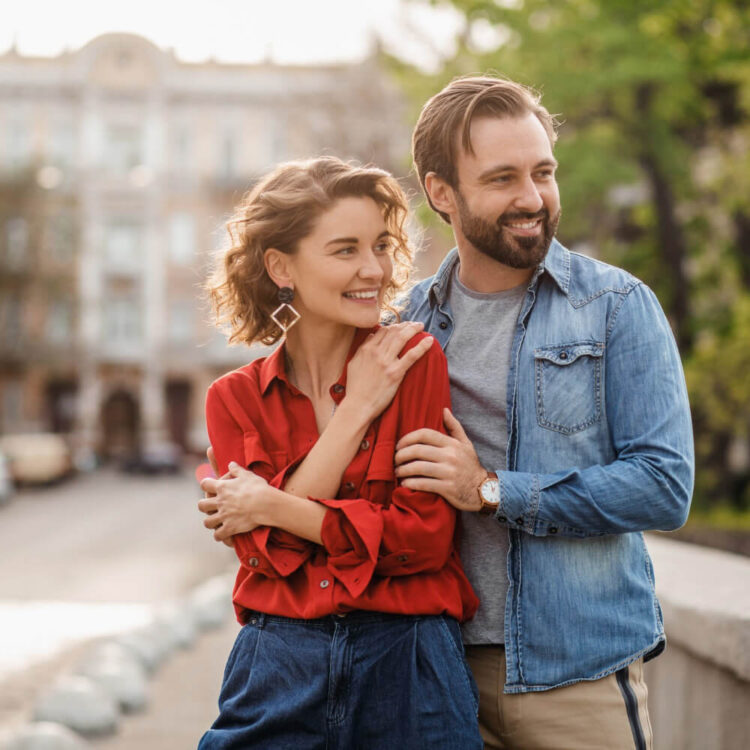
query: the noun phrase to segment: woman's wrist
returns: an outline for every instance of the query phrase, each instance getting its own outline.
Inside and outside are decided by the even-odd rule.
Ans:
[[[345,424],[349,425],[357,432],[365,432],[374,419],[379,415],[377,414],[372,414],[370,404],[358,402],[350,397],[346,395],[337,408],[334,417],[338,414],[341,420],[345,420]]]

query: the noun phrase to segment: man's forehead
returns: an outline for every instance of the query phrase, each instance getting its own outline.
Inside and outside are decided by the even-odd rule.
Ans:
[[[482,115],[473,119],[468,132],[469,140],[465,146],[463,129],[459,129],[456,134],[457,158],[458,163],[474,163],[491,159],[498,162],[505,161],[510,165],[519,161],[527,161],[531,158],[536,161],[549,160],[554,161],[552,154],[552,143],[543,125],[533,113],[528,113],[517,116],[506,116]]]

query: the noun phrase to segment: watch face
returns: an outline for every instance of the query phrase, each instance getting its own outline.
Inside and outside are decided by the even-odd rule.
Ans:
[[[495,479],[487,479],[482,483],[480,491],[482,499],[485,503],[496,505],[498,505],[500,500],[499,493],[499,482]]]

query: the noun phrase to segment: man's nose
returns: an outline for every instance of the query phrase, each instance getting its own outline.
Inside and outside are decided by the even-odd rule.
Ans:
[[[544,202],[537,186],[530,175],[520,183],[518,193],[514,199],[514,207],[518,209],[531,213],[535,213],[541,210],[544,206]]]

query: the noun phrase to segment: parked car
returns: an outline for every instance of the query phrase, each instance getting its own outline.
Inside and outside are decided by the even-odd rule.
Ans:
[[[39,484],[48,483],[67,477],[73,470],[73,463],[71,453],[65,439],[60,435],[49,433],[35,433],[0,436],[0,450],[8,459],[10,474],[15,484]]]
[[[0,451],[0,506],[7,504],[12,498],[14,491],[14,486],[12,478],[10,474],[9,463],[5,455]]]
[[[179,446],[170,442],[162,442],[144,449],[124,461],[121,467],[123,471],[129,473],[153,475],[162,474],[176,474],[181,470],[182,466],[181,458],[182,454]]]

